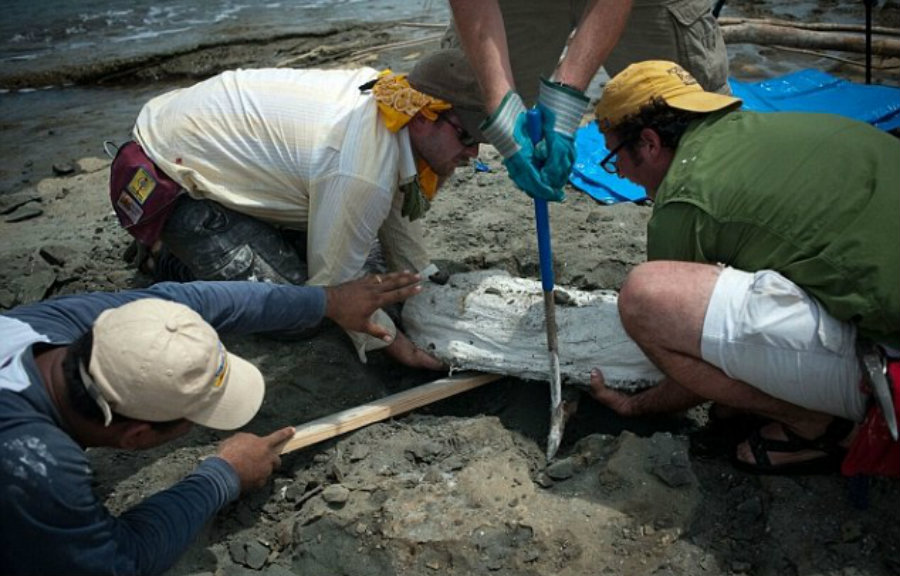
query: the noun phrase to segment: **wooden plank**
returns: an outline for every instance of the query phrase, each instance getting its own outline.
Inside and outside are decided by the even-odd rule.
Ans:
[[[285,454],[317,443],[365,426],[478,387],[503,377],[502,375],[473,372],[445,378],[426,384],[365,404],[314,420],[295,427],[295,434],[282,449],[281,454]]]

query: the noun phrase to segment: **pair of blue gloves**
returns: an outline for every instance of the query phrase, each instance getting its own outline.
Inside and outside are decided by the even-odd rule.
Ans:
[[[569,86],[541,79],[537,108],[541,112],[543,140],[536,145],[531,142],[526,125],[526,109],[520,96],[512,90],[506,94],[500,105],[481,126],[482,132],[502,155],[509,175],[516,185],[533,198],[559,202],[564,199],[563,188],[567,181],[575,158],[574,134],[580,123],[589,100],[582,92]]]

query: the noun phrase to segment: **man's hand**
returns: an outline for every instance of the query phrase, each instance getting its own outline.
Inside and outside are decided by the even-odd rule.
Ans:
[[[590,378],[590,393],[593,398],[622,416],[631,417],[653,414],[680,412],[698,405],[709,400],[680,385],[670,378],[665,377],[653,386],[633,394],[625,393],[611,389],[606,385],[604,376],[600,370],[596,368],[591,371]]]
[[[346,330],[366,333],[391,343],[391,335],[387,330],[371,321],[372,314],[379,308],[402,301],[422,290],[419,275],[404,271],[390,274],[370,275],[363,278],[326,288],[326,316]]]
[[[242,492],[262,487],[275,469],[281,465],[280,452],[285,443],[293,437],[294,431],[293,427],[285,427],[265,437],[261,437],[247,433],[238,433],[230,437],[220,444],[217,455],[230,464],[236,471],[240,480]]]
[[[535,149],[527,132],[526,121],[526,110],[520,96],[515,91],[509,91],[500,105],[483,124],[481,128],[484,134],[504,158],[503,164],[507,169],[509,176],[518,187],[532,197],[553,201],[561,201],[564,197],[562,190],[556,190],[546,184],[534,162]]]
[[[619,415],[628,417],[636,415],[631,402],[632,396],[609,388],[605,385],[605,379],[601,371],[595,368],[591,371],[590,378],[590,395],[600,403],[610,408]]]
[[[383,350],[396,361],[412,368],[426,369],[438,371],[446,369],[446,366],[439,360],[419,348],[406,336],[402,332],[398,331],[393,342]]]
[[[567,182],[576,157],[574,142],[574,136],[589,102],[584,93],[572,87],[566,86],[541,79],[538,103],[537,107],[541,112],[543,133],[547,148],[546,158],[540,174],[550,186],[560,190]]]

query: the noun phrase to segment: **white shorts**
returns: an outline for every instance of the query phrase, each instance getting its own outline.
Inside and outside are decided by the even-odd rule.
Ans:
[[[827,313],[818,301],[789,280],[776,272],[767,270],[751,273],[724,267],[715,285],[705,317],[701,342],[701,354],[703,359],[719,368],[730,377],[744,382],[772,396],[809,409],[859,421],[865,416],[866,398],[859,388],[861,373],[855,350],[856,328],[851,324],[839,321]]]

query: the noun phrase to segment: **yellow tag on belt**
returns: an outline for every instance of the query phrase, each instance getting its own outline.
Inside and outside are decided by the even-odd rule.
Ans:
[[[150,173],[146,171],[143,167],[139,167],[134,176],[127,186],[127,190],[142,204],[146,203],[147,198],[151,195],[156,186],[156,182]]]

